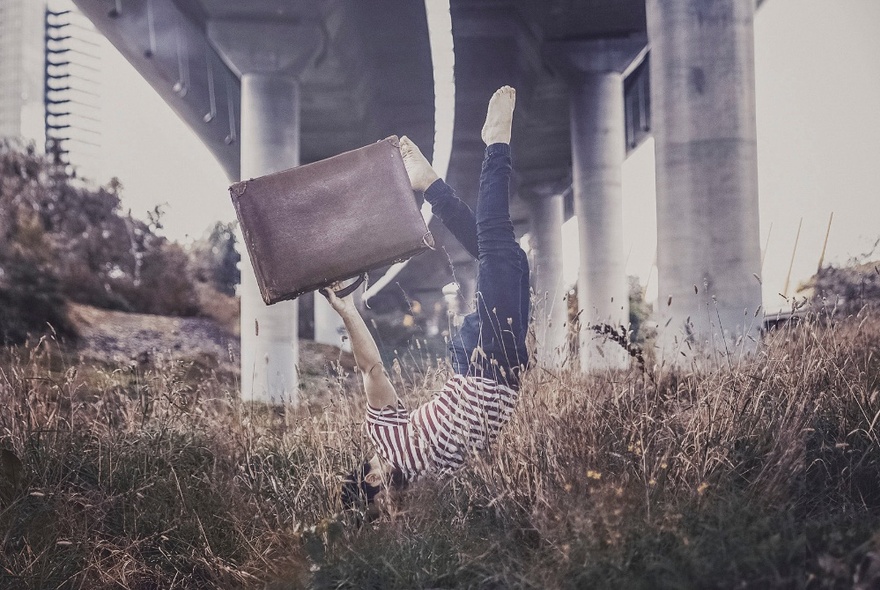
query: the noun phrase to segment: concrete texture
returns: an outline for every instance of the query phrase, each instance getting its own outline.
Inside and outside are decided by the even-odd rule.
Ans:
[[[332,308],[325,297],[316,293],[314,299],[314,324],[315,328],[314,341],[321,344],[333,345],[343,349],[350,352],[350,344],[348,339],[343,339],[345,332],[344,324],[338,314]]]
[[[241,366],[242,399],[275,403],[296,403],[298,389],[298,310],[296,301],[287,301],[268,306],[262,301],[249,257],[243,255],[241,267]],[[299,163],[299,118],[297,81],[291,76],[261,73],[255,74],[244,73],[241,78],[242,115],[241,148],[243,178],[257,177],[294,166]]]
[[[613,342],[609,344],[597,338],[591,327],[595,323],[605,323],[615,326],[627,324],[629,314],[623,245],[621,170],[624,154],[622,95],[622,76],[612,72],[584,76],[578,85],[572,87],[572,110],[573,188],[575,212],[578,219],[580,259],[578,287],[578,308],[581,313],[580,344],[581,367],[587,370],[626,366],[627,358]]]
[[[682,341],[689,340],[696,353],[716,357],[730,352],[733,357],[755,347],[761,322],[755,315],[761,306],[760,265],[754,77],[753,0],[647,0],[648,28],[651,44],[651,88],[657,176],[658,265],[661,342],[668,358],[682,359],[679,349],[691,354]]]
[[[562,231],[564,208],[562,192],[546,190],[533,190],[527,200],[531,209],[531,268],[534,294],[532,312],[538,351],[538,362],[549,367],[559,367],[565,359],[568,314],[567,303],[567,287],[563,281],[562,256],[563,252]]]
[[[455,117],[453,145],[447,180],[464,200],[474,205],[483,146],[479,136],[489,98],[498,87],[508,83],[518,90],[512,142],[515,175],[512,182],[511,214],[518,236],[529,229],[532,212],[527,193],[518,189],[549,183],[567,189],[570,184],[572,148],[570,138],[569,93],[565,80],[550,68],[542,51],[545,44],[557,39],[594,39],[607,36],[627,39],[645,32],[644,0],[591,0],[587,3],[562,0],[450,0],[455,57]],[[415,259],[397,275],[396,281],[403,290],[425,303],[440,296],[439,286],[472,272],[467,255],[437,222],[431,226],[439,251]],[[639,125],[637,129],[620,133],[632,137],[626,149],[634,149],[649,135],[648,120],[644,117],[627,117]],[[378,306],[383,298],[393,299],[395,290],[387,288],[371,300]],[[639,105],[639,100],[627,101],[627,108]]]
[[[567,79],[570,89],[573,192],[575,213],[578,219],[580,259],[578,293],[581,368],[588,371],[627,367],[629,355],[617,344],[597,335],[592,326],[606,323],[616,328],[629,324],[629,307],[623,241],[621,169],[626,154],[623,91],[624,73],[645,48],[645,39],[639,36],[635,38],[553,43],[547,46],[547,54],[559,72]]]
[[[273,25],[262,23],[221,21],[208,23],[208,37],[228,66],[240,76],[242,113],[241,128],[241,178],[254,178],[300,165],[300,91],[298,77],[316,55],[317,49],[313,43],[292,46],[284,41],[298,36],[320,38],[312,27]],[[287,301],[268,306],[262,302],[250,258],[243,255],[241,269],[241,366],[242,399],[274,403],[296,403],[298,392],[298,305],[296,301]]]

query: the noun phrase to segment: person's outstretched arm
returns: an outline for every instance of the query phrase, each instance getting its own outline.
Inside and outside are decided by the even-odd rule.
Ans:
[[[394,387],[385,371],[378,348],[362,317],[355,306],[352,294],[340,300],[331,288],[322,290],[333,308],[341,317],[349,334],[356,363],[361,373],[369,405],[376,409],[381,409],[388,405],[396,406],[398,398]]]

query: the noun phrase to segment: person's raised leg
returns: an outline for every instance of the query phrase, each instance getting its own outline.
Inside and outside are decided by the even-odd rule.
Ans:
[[[515,89],[506,86],[496,91],[490,100],[482,133],[482,137],[487,146],[480,179],[480,190],[476,212],[477,236],[479,253],[478,296],[477,306],[481,321],[481,341],[495,353],[503,356],[498,361],[509,366],[524,364],[526,352],[524,343],[526,326],[528,319],[528,289],[524,280],[528,272],[525,256],[516,239],[509,211],[509,186],[512,169],[510,142],[515,101]]]
[[[475,259],[479,257],[475,216],[470,207],[455,195],[454,190],[440,178],[416,145],[404,135],[400,140],[400,150],[413,190],[424,192],[425,198],[432,206],[432,211]]]

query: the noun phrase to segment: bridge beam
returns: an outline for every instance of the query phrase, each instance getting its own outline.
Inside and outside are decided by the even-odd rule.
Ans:
[[[300,164],[300,102],[298,76],[311,60],[318,44],[306,42],[292,45],[289,39],[312,40],[320,34],[311,27],[257,22],[217,20],[208,22],[208,37],[229,67],[241,77],[241,178],[253,178],[292,167]],[[249,257],[243,255],[241,273],[241,383],[243,400],[281,404],[296,403],[298,399],[298,310],[296,301],[287,301],[267,306],[262,301]]]
[[[592,326],[607,323],[614,327],[629,325],[629,309],[623,240],[622,193],[621,183],[622,167],[626,153],[623,90],[624,73],[645,49],[646,39],[639,37],[555,42],[547,45],[547,54],[556,69],[567,80],[570,91],[573,192],[579,231],[580,264],[578,288],[580,361],[582,370],[589,371],[627,367],[629,356],[619,345],[597,335]]]
[[[651,47],[651,97],[656,155],[660,342],[668,359],[683,359],[679,351],[689,354],[691,349],[714,358],[755,348],[760,326],[761,286],[754,276],[761,273],[760,258],[754,70],[754,0],[719,0],[711,3],[694,0],[648,0],[646,7]]]

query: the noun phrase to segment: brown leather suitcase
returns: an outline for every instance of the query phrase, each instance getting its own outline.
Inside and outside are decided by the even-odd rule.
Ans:
[[[295,298],[304,293],[325,287],[337,281],[345,280],[411,257],[433,246],[433,239],[422,218],[400,154],[398,137],[392,136],[382,141],[323,160],[232,185],[230,191],[263,299],[268,304]]]

